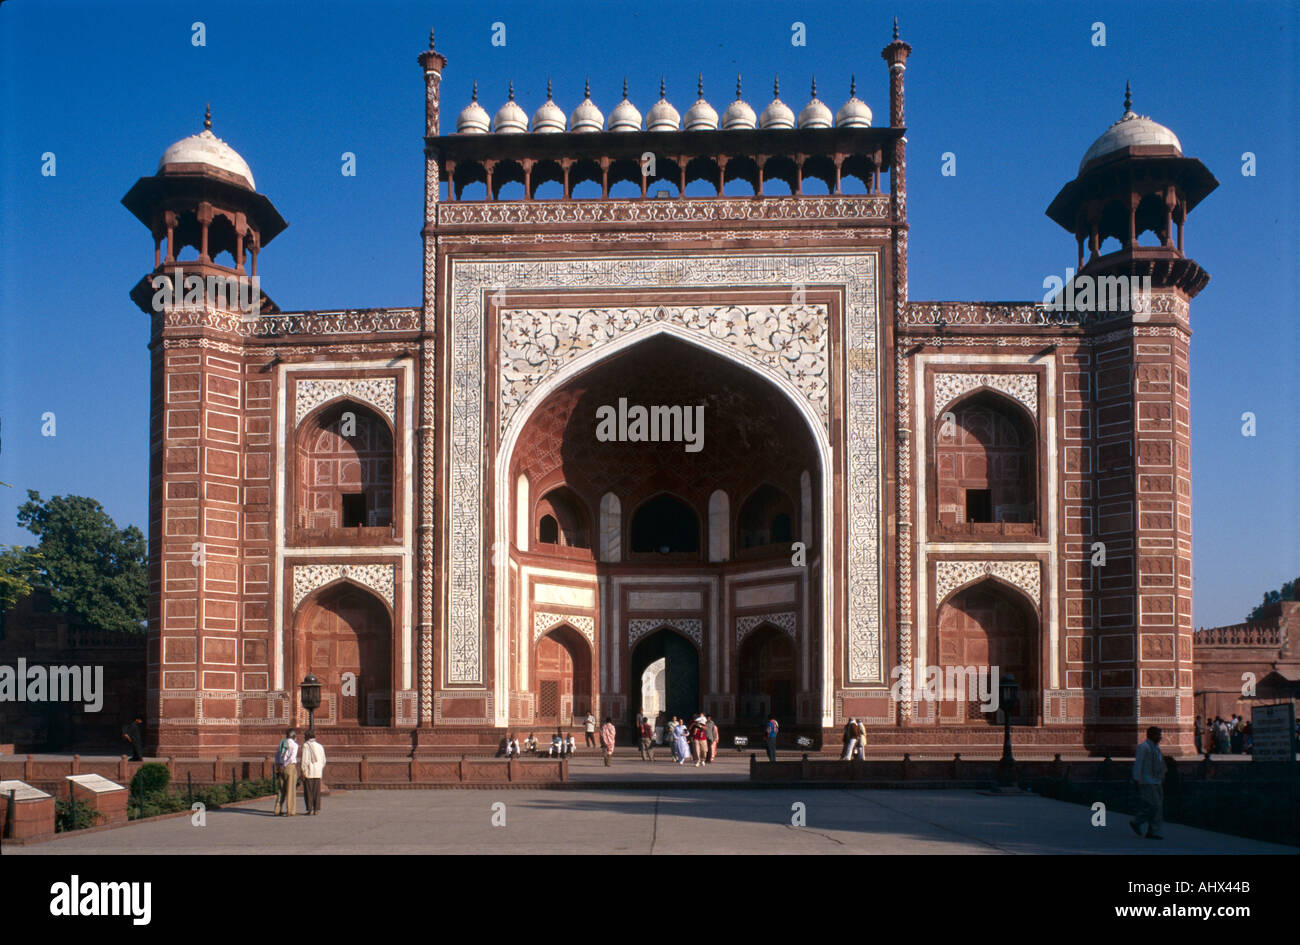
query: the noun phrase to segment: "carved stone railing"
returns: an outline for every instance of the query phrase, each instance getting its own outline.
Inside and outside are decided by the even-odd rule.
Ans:
[[[1227,626],[1199,629],[1194,633],[1194,645],[1201,646],[1281,646],[1281,627],[1247,622]]]
[[[178,307],[164,312],[163,328],[210,327],[247,337],[265,337],[374,334],[420,331],[421,310],[417,308],[385,308],[350,310],[287,312],[251,318],[207,307],[186,308]]]
[[[624,199],[485,202],[475,201],[438,204],[437,221],[440,227],[467,226],[611,224],[687,224],[735,222],[785,224],[803,222],[843,221],[884,222],[890,218],[890,197],[886,195],[820,195],[796,197],[737,198],[713,197],[654,200]]]

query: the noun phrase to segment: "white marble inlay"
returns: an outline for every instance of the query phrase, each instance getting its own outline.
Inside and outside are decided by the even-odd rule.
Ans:
[[[796,600],[796,585],[792,582],[784,582],[775,584],[753,587],[742,588],[736,592],[735,605],[739,608],[744,608],[774,604],[791,603]]]
[[[535,585],[534,598],[536,602],[576,607],[591,608],[595,606],[595,593],[593,588],[539,583]]]
[[[702,606],[702,596],[700,591],[638,591],[629,591],[627,605],[629,610],[651,610],[690,611],[699,610]]]
[[[395,426],[396,422],[396,378],[392,377],[375,378],[334,378],[304,379],[296,381],[295,412],[295,427],[315,408],[337,398],[349,398],[364,402],[375,408]]]

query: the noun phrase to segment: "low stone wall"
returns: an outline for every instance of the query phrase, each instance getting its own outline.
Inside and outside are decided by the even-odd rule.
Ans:
[[[453,756],[396,757],[363,755],[356,757],[331,757],[327,763],[324,780],[330,787],[355,788],[497,784],[540,784],[568,781],[568,759],[533,759],[509,761],[487,757]],[[60,759],[38,759],[32,756],[0,759],[0,780],[17,779],[59,796],[67,794],[67,775],[96,774],[128,786],[143,762],[133,762],[123,756],[118,759],[83,759],[79,756]],[[172,786],[226,784],[233,780],[256,780],[273,776],[273,758],[269,755],[259,758],[173,758],[155,759],[169,768]]]
[[[750,754],[750,781],[758,782],[878,783],[920,782],[966,788],[997,783],[1001,762],[990,758],[966,759],[957,753],[947,760],[933,758],[915,759],[906,754],[901,760],[842,761],[807,755],[800,760],[770,762]],[[1241,784],[1271,781],[1300,782],[1300,763],[1203,760],[1178,761],[1167,757],[1171,777],[1186,782],[1214,781]],[[1025,786],[1038,779],[1050,778],[1065,782],[1128,782],[1132,758],[1095,758],[1064,760],[1058,756],[1053,760],[1016,761],[1014,765],[1014,781]]]

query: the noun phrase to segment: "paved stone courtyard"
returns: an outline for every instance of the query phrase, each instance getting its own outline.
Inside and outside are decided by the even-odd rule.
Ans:
[[[337,791],[325,800],[320,817],[275,818],[270,800],[208,812],[206,827],[194,827],[186,816],[25,846],[6,846],[5,855],[125,853],[136,854],[566,853],[605,854],[791,853],[916,854],[1200,854],[1297,853],[1296,849],[1173,824],[1166,825],[1163,842],[1140,839],[1131,834],[1125,814],[1112,813],[1105,828],[1093,827],[1089,808],[1032,796],[1000,797],[964,790],[758,789],[737,786],[724,788],[512,790],[409,790]],[[804,805],[805,826],[792,826],[797,804]]]

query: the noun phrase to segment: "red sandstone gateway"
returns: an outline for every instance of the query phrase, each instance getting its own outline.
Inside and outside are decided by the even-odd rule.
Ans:
[[[1160,724],[1172,749],[1190,750],[1192,717],[1191,528],[1188,404],[1189,303],[1209,278],[1184,252],[1185,215],[1218,184],[1168,129],[1129,109],[1092,147],[1047,212],[1074,237],[1079,276],[1150,279],[1149,312],[1088,312],[1048,303],[911,302],[908,291],[904,74],[911,47],[896,37],[882,52],[888,71],[888,119],[878,126],[855,88],[836,114],[814,95],[798,113],[777,96],[758,113],[738,97],[718,115],[703,94],[681,116],[663,90],[644,116],[625,94],[606,118],[589,93],[568,118],[550,96],[530,121],[513,94],[492,120],[476,101],[442,134],[439,91],[447,59],[431,47],[419,56],[426,91],[424,297],[416,308],[283,313],[264,295],[256,318],[213,304],[153,308],[150,278],[173,268],[183,246],[199,251],[184,269],[200,278],[257,276],[257,256],[286,225],[237,153],[209,130],[176,143],[123,200],[155,237],[155,264],[132,295],[152,319],[151,587],[148,727],[163,752],[269,751],[285,726],[305,724],[295,686],[310,671],[324,684],[315,725],[329,747],[431,751],[495,747],[506,731],[576,730],[588,712],[630,727],[635,716],[713,714],[724,734],[759,736],[770,713],[788,740],[809,736],[834,748],[847,718],[863,719],[870,751],[1000,748],[1001,731],[969,699],[890,699],[894,666],[997,667],[1018,680],[1017,739],[1027,751],[1130,751],[1148,725]],[[704,446],[597,438],[598,410],[616,404],[703,406]]]

